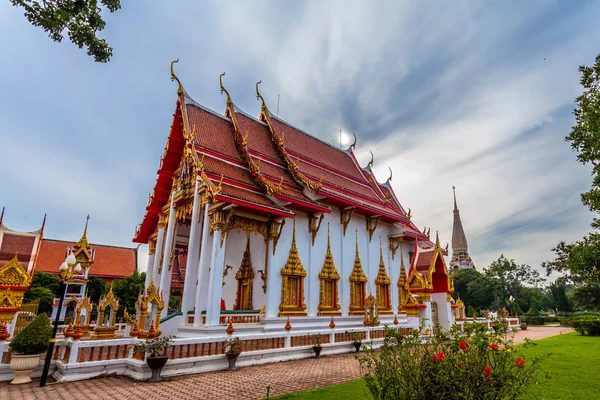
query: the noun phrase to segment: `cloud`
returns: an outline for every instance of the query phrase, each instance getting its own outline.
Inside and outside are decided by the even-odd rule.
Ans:
[[[264,2],[181,2],[144,7],[138,2],[125,3],[122,10],[107,17],[107,28],[102,34],[114,48],[114,58],[106,65],[94,64],[85,52],[68,43],[54,44],[42,31],[29,25],[18,10],[7,3],[0,6],[0,45],[8,62],[0,66],[1,169],[8,172],[0,176],[0,203],[7,205],[12,221],[28,221],[32,214],[49,213],[48,236],[76,239],[86,214],[91,213],[90,240],[128,246],[135,227],[141,220],[169,128],[175,104],[175,86],[169,79],[168,62],[180,57],[176,70],[187,90],[198,102],[221,113],[225,103],[218,90],[218,74],[227,71],[224,81],[238,107],[255,116],[260,110],[254,94],[254,83],[262,78],[261,92],[274,112],[280,95],[280,117],[331,143],[338,143],[339,130],[358,133],[357,157],[364,165],[374,151],[376,172],[381,181],[388,176],[388,166],[394,170],[393,186],[404,207],[412,209],[415,223],[440,231],[442,241],[450,241],[452,220],[452,185],[456,185],[459,204],[472,255],[478,266],[485,266],[502,254],[534,266],[551,257],[550,249],[560,240],[575,240],[588,232],[591,216],[579,202],[579,194],[589,186],[588,169],[578,165],[564,138],[573,122],[570,112],[579,89],[577,65],[590,63],[596,54],[600,27],[592,16],[600,11],[599,4],[548,2],[543,4],[455,2],[449,5],[407,2],[311,1],[299,3]]]

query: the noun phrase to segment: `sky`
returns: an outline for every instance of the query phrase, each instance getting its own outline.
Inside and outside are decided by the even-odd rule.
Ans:
[[[226,100],[219,92],[218,74],[225,72],[224,82],[238,108],[257,117],[261,108],[254,95],[255,82],[262,79],[261,92],[271,110],[278,108],[280,117],[332,144],[339,144],[339,131],[359,137],[355,155],[364,166],[375,153],[374,172],[382,183],[393,169],[392,186],[404,208],[411,208],[414,223],[439,231],[442,244],[451,241],[454,184],[471,255],[479,270],[502,255],[539,268],[541,263],[552,258],[551,248],[561,240],[574,241],[589,233],[592,214],[580,203],[580,193],[590,188],[590,169],[577,163],[575,154],[564,139],[573,124],[574,100],[580,92],[578,65],[591,65],[600,49],[599,1],[498,2],[472,1],[432,2],[410,1],[307,1],[301,2],[237,1],[221,2],[129,0],[115,14],[104,14],[107,28],[99,34],[114,48],[110,63],[98,63],[67,40],[55,44],[40,28],[29,25],[19,9],[0,1],[0,207],[6,207],[4,223],[15,230],[37,230],[47,212],[46,238],[73,240],[80,238],[87,214],[91,215],[88,239],[95,243],[135,247],[131,240],[137,225],[141,222],[166,141],[176,101],[176,84],[170,80],[169,63],[177,58],[176,72],[188,93],[199,103],[223,114]],[[145,265],[142,245],[140,262]]]

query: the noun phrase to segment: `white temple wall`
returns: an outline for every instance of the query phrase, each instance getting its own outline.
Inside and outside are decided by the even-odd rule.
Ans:
[[[432,302],[437,302],[438,317],[438,321],[444,330],[449,330],[453,323],[452,311],[450,303],[446,301],[447,295],[446,293],[432,293],[431,298]]]
[[[265,305],[266,295],[263,289],[263,285],[265,284],[261,278],[261,274],[257,271],[261,270],[265,272],[266,256],[266,245],[264,237],[261,235],[255,234],[251,234],[250,240],[251,256],[251,260],[254,273],[253,290],[252,301],[254,310],[258,310]]]

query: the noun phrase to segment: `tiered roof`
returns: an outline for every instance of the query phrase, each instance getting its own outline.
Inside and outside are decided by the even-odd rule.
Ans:
[[[10,262],[16,256],[20,264],[31,277],[35,271],[36,259],[45,224],[46,217],[43,219],[41,228],[35,231],[29,232],[23,232],[12,230],[3,224],[5,208],[0,211],[0,267]]]
[[[395,224],[403,230],[405,235],[428,242],[429,238],[414,225],[394,194],[390,182],[378,183],[371,169],[372,163],[362,169],[353,153],[354,145],[344,150],[331,145],[305,132],[270,113],[257,88],[257,97],[262,100],[260,120],[254,118],[236,107],[226,89],[221,85],[222,92],[227,94],[226,110],[223,115],[205,108],[190,98],[180,84],[178,92],[179,96],[166,148],[162,158],[154,191],[150,198],[145,216],[134,237],[134,242],[145,243],[155,230],[162,207],[167,204],[172,186],[172,179],[185,146],[195,149],[199,172],[206,183],[215,189],[215,199],[274,216],[293,217],[293,210],[302,210],[308,212],[331,212],[331,206],[354,207],[356,212],[372,216],[380,216],[382,220]],[[173,72],[172,78],[179,81]]]
[[[137,253],[135,248],[131,248],[111,246],[95,244],[88,245],[95,250],[95,254],[93,266],[89,272],[89,277],[97,277],[105,279],[122,279],[131,275],[136,268],[137,262]],[[68,241],[47,239],[43,239],[39,253],[36,270],[56,275],[60,274],[58,268],[65,259],[67,255],[68,250],[76,245],[76,243]]]

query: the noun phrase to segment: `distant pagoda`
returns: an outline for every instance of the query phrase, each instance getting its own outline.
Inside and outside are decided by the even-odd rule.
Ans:
[[[461,269],[475,269],[475,266],[468,252],[468,246],[466,236],[461,221],[456,199],[455,187],[453,185],[454,199],[454,208],[453,212],[454,216],[453,224],[452,243],[452,257],[449,265],[451,268],[456,270]]]

